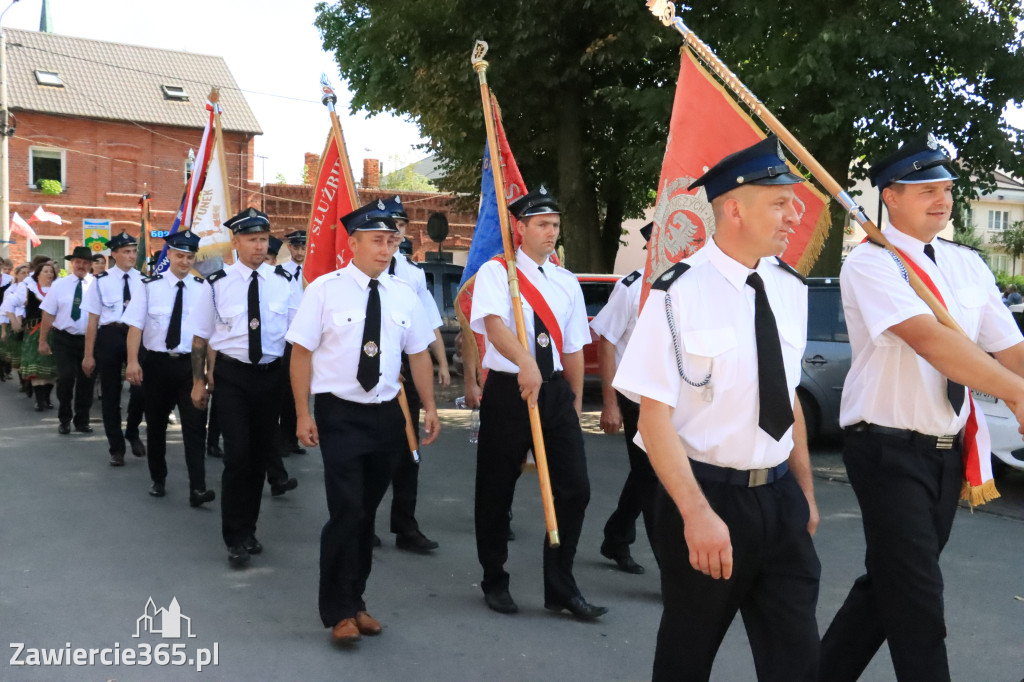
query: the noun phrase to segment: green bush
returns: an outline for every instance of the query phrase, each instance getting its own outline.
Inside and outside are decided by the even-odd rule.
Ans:
[[[1018,290],[1024,293],[1024,275],[1020,275],[1010,276],[1009,274],[1002,272],[995,273],[996,281],[1000,291],[1004,291],[1011,283],[1017,286]]]
[[[62,193],[62,186],[59,181],[50,179],[42,179],[37,182],[43,194],[50,195],[58,195]]]

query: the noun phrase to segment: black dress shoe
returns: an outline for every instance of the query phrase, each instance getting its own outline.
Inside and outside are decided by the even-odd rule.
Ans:
[[[110,454],[110,458],[109,462],[111,466],[119,467],[125,465],[124,452],[116,452]]]
[[[83,425],[76,425],[74,428],[75,431],[79,433],[86,433],[84,434],[92,433],[94,430],[90,425],[87,424]]]
[[[61,423],[58,428],[58,434],[65,435],[70,434],[71,430],[71,425],[68,423]]]
[[[203,504],[214,500],[216,496],[214,490],[192,490],[190,493],[189,502],[191,507],[198,507]]]
[[[398,534],[396,537],[396,548],[419,553],[426,553],[438,548],[439,544],[423,535],[419,530],[408,533]]]
[[[639,564],[632,558],[628,548],[623,550],[615,551],[603,544],[600,551],[603,556],[615,562],[620,570],[627,573],[639,575],[645,573],[645,568]]]
[[[34,406],[34,411],[38,412],[42,412],[46,409],[44,404],[41,402],[37,402]]]
[[[518,612],[518,607],[507,590],[494,592],[485,593],[485,602],[490,609],[499,613],[506,614],[513,614]]]
[[[207,445],[206,453],[208,457],[217,458],[223,458],[223,452],[219,445],[215,444]]]
[[[290,450],[291,454],[303,455],[307,454],[307,450],[299,444],[295,444]]]
[[[151,486],[149,490],[149,495],[156,497],[164,497],[166,493],[165,492],[165,484],[161,482],[154,482]],[[122,456],[122,464],[123,462],[123,454]]]
[[[247,565],[251,559],[250,554],[242,544],[228,546],[228,557],[230,565],[235,568],[241,568]]]
[[[132,454],[137,457],[141,458],[146,457],[147,453],[145,445],[141,439],[137,438],[129,440],[129,442]]]
[[[256,539],[254,535],[251,535],[248,539],[243,542],[242,545],[249,554],[254,555],[262,553],[263,547],[261,543]]]
[[[271,483],[270,487],[272,496],[280,496],[291,490],[294,490],[297,486],[297,480],[294,478],[289,478],[283,482]]]
[[[567,610],[575,617],[582,620],[592,620],[604,615],[608,611],[607,607],[597,606],[588,603],[581,595],[577,595],[564,602],[545,602],[545,608],[552,611],[558,611]]]

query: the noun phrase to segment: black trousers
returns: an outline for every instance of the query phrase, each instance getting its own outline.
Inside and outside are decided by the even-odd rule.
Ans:
[[[949,537],[957,507],[963,472],[960,445],[946,451],[890,436],[848,431],[845,438],[844,461],[861,509],[866,543],[866,574],[858,578],[822,640],[821,680],[831,682],[857,679],[883,643],[887,641],[898,681],[926,680],[936,682],[950,679],[945,642],[943,580],[938,558]]]
[[[328,628],[366,608],[363,597],[372,563],[372,550],[376,510],[386,491],[405,440],[402,411],[396,400],[376,405],[367,405],[346,401],[326,392],[314,397],[314,415],[319,433],[329,517],[321,532],[319,610],[323,625]]]
[[[630,470],[622,489],[616,508],[607,521],[604,528],[604,544],[611,552],[628,551],[629,545],[636,541],[636,520],[642,514],[647,535],[657,558],[657,552],[654,542],[654,503],[658,480],[646,454],[633,440],[636,435],[640,406],[617,392],[616,396],[622,419]]]
[[[206,490],[204,445],[206,422],[205,411],[195,407],[191,400],[192,378],[190,355],[172,357],[164,353],[149,352],[141,362],[144,378],[143,387],[147,433],[148,462],[151,478],[155,482],[164,483],[167,475],[166,454],[166,433],[169,415],[174,406],[178,407],[184,444],[185,459],[189,478],[189,490]]]
[[[283,463],[284,454],[289,440],[285,438],[284,432],[281,427],[282,411],[286,402],[291,405],[294,418],[294,403],[291,399],[290,366],[291,344],[286,344],[286,349],[281,361],[282,368],[279,374],[279,384],[277,388],[278,401],[273,419],[277,426],[267,464],[267,482],[272,485],[281,484],[288,480],[289,475]],[[295,433],[297,429],[293,425],[292,430],[292,441],[296,441]]]
[[[110,453],[125,453],[127,440],[139,439],[139,426],[142,420],[144,411],[144,398],[141,386],[130,385],[127,412],[127,420],[123,433],[121,426],[121,396],[123,384],[122,371],[127,360],[127,327],[107,325],[98,328],[94,349],[94,355],[100,383],[103,423]]]
[[[217,417],[218,416],[216,404],[216,391],[210,395],[207,431],[207,446],[219,446],[221,432]]]
[[[276,417],[280,399],[276,392],[282,367],[279,359],[268,365],[253,365],[233,360],[220,353],[215,363],[214,376],[219,421],[224,439],[224,467],[221,492],[222,528],[223,539],[228,546],[239,544],[255,533],[261,502],[268,461],[277,442],[278,432]]]
[[[488,373],[481,404],[475,491],[475,524],[478,558],[485,572],[481,587],[485,593],[509,589],[509,576],[503,567],[508,557],[508,532],[515,485],[527,452],[533,445],[527,404],[520,396],[517,375],[492,371]],[[561,374],[542,385],[538,403],[560,537],[560,546],[552,549],[545,532],[543,553],[545,602],[562,602],[580,594],[572,572],[576,550],[590,493],[581,427],[573,405],[575,395]]]
[[[290,378],[290,362],[292,351],[292,344],[287,342],[283,357],[284,369],[280,390],[282,401],[280,415],[280,434],[284,451],[289,452],[294,450],[299,446],[296,434],[297,428],[297,418]]]
[[[93,401],[94,379],[85,375],[82,369],[85,341],[84,336],[71,334],[55,328],[50,336],[51,348],[55,360],[57,375],[58,416],[60,423],[67,424],[73,421],[76,427],[83,427],[89,425],[89,412]]]
[[[731,579],[714,579],[691,567],[682,516],[670,497],[660,485],[656,498],[656,541],[660,554],[663,613],[658,634],[653,673],[653,681],[708,681],[717,651],[737,611],[741,613],[753,655],[758,680],[784,682],[816,681],[818,672],[819,638],[815,615],[821,565],[806,527],[810,513],[805,496],[791,473],[774,483],[752,488],[724,483],[699,482],[711,507],[728,526],[733,549],[734,567]]]
[[[390,518],[390,532],[397,534],[410,534],[419,530],[415,515],[418,493],[418,482],[419,464],[413,460],[412,455],[407,443],[407,439],[403,438],[403,445],[392,480],[392,489],[393,495]],[[406,378],[404,385],[412,421],[417,440],[419,439],[419,423],[422,404],[418,393],[410,377],[407,356],[403,353],[403,374]]]

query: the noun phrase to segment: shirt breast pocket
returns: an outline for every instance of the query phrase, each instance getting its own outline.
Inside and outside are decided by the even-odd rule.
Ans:
[[[976,336],[982,317],[984,307],[988,300],[988,294],[985,288],[977,286],[960,287],[956,292],[956,299],[963,313],[963,317],[960,321],[963,328],[972,338]]]
[[[703,393],[706,399],[710,399],[716,389],[725,389],[734,385],[736,369],[735,354],[737,341],[734,329],[730,327],[691,330],[681,333],[682,347],[679,359],[682,366],[677,368],[684,383],[692,389]]]
[[[786,369],[788,381],[793,389],[799,383],[803,357],[803,352],[806,345],[806,335],[799,326],[782,324],[779,329],[784,365]]]
[[[365,317],[365,310],[350,310],[333,313],[331,320],[334,326],[338,328],[343,337],[358,332],[357,340],[361,339],[362,330]]]
[[[149,317],[156,321],[161,321],[169,318],[172,312],[172,306],[155,306],[149,308],[148,313]]]
[[[240,304],[224,305],[218,307],[217,322],[218,325],[231,329],[238,327],[247,329],[246,308]]]

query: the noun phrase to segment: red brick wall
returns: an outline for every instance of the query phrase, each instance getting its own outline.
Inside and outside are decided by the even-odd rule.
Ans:
[[[38,206],[62,216],[66,224],[34,223],[33,227],[41,236],[68,236],[70,249],[83,243],[83,218],[110,219],[113,234],[124,230],[139,238],[140,214],[137,202],[146,183],[151,193],[152,229],[169,230],[179,205],[184,185],[184,168],[189,148],[198,150],[203,130],[151,125],[141,127],[127,122],[101,121],[15,110],[17,121],[16,135],[10,141],[10,187],[11,213],[17,212],[26,219]],[[247,134],[224,132],[225,148],[233,208],[237,210],[252,204],[259,187],[251,181],[254,166],[253,137]],[[65,187],[61,195],[47,195],[29,186],[29,148],[38,145],[52,145],[65,150]],[[26,259],[25,239],[19,235],[13,235],[16,244],[10,245],[10,257],[18,264]],[[147,239],[147,251],[152,252],[162,247],[162,240]]]

